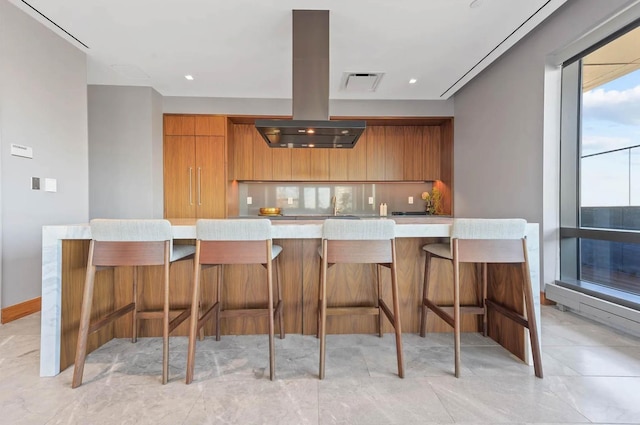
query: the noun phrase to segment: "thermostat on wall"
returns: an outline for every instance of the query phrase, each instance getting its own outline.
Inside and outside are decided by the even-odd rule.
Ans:
[[[16,156],[17,156],[28,158],[33,158],[33,150],[31,147],[15,144],[11,144],[11,155]]]

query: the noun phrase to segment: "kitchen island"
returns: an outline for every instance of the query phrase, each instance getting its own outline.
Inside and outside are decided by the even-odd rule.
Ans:
[[[40,376],[54,376],[73,363],[79,315],[90,234],[89,225],[43,226],[41,349]],[[322,233],[322,220],[280,220],[272,220],[272,238],[284,248],[280,259],[286,333],[316,334],[316,326],[319,261],[317,251]],[[451,218],[433,217],[392,217],[396,224],[398,275],[403,332],[417,333],[419,327],[421,288],[424,269],[424,256],[421,246],[449,237]],[[106,312],[132,299],[126,284],[132,277],[132,268],[121,268],[114,271],[100,271],[97,276],[94,310],[97,315]],[[374,270],[366,265],[339,265],[331,269],[345,285],[336,285],[329,293],[329,303],[332,297],[365,303],[375,298],[368,280],[373,277]],[[265,302],[252,287],[264,271],[260,266],[234,266],[225,267],[225,297],[232,306],[247,306]],[[529,362],[528,331],[502,318],[490,315],[490,336],[524,361]],[[495,265],[490,267],[490,276],[496,283],[490,287],[490,297],[522,310],[522,300],[512,285],[501,285],[517,272],[511,265]],[[189,302],[193,261],[189,260],[174,264],[171,271],[172,299],[178,306]],[[539,279],[538,224],[527,224],[527,243],[536,312],[539,321]],[[328,333],[374,333],[377,319],[369,317],[352,317],[328,322]],[[90,337],[89,350],[93,350],[113,338],[123,338],[130,335],[131,317],[124,317]],[[161,274],[161,269],[145,268],[138,271],[146,307],[161,306],[160,288],[153,284]],[[266,320],[247,318],[223,322],[223,334],[266,334]],[[192,243],[195,238],[195,221],[188,219],[172,220],[175,243]],[[476,270],[470,264],[463,272],[462,294],[471,300],[475,297]],[[203,276],[203,300],[204,304],[215,302],[213,287],[215,273],[207,271]],[[428,322],[429,332],[451,332],[451,328],[431,313]],[[150,322],[141,324],[140,337],[161,335],[161,324]],[[451,272],[447,262],[433,261],[432,272],[446,279]],[[433,286],[441,301],[451,298],[449,285]],[[470,316],[463,324],[463,330],[475,332],[478,328],[478,319]],[[182,324],[173,334],[187,335],[186,324]],[[204,328],[207,336],[213,333],[213,323]],[[384,332],[391,332],[391,327],[385,322]],[[389,279],[387,273],[383,272],[384,279]],[[383,298],[391,297],[385,292]]]

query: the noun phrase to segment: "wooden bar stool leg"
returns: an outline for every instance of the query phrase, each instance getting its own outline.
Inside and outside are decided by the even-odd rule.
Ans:
[[[326,329],[326,295],[327,273],[327,253],[326,240],[323,244],[322,269],[320,288],[320,295],[321,299],[320,308],[320,324],[319,328],[320,338],[320,350],[319,379],[324,379],[325,371]]]
[[[376,263],[375,267],[376,273],[377,287],[377,291],[378,323],[378,331],[379,337],[383,337],[383,317],[384,313],[383,313],[380,301],[382,297],[382,293],[381,270],[381,265]]]
[[[429,285],[430,281],[429,276],[431,257],[431,255],[429,252],[425,252],[425,265],[423,281],[423,293],[421,303],[421,313],[420,336],[424,338],[426,334],[427,316],[427,312],[428,310],[425,301],[428,297]]]
[[[221,263],[219,266],[218,264],[217,277],[217,291],[218,307],[216,311],[216,341],[220,341],[221,329],[220,317],[220,313],[222,309],[222,296],[224,267]]]
[[[482,263],[482,301],[481,305],[482,305],[484,309],[483,320],[483,336],[486,337],[488,336],[488,311],[486,301],[488,293],[488,276],[487,263]]]
[[[199,312],[198,306],[200,301],[200,274],[201,266],[194,259],[194,278],[192,292],[192,308],[190,321],[189,336],[187,359],[186,384],[190,384],[193,380],[195,363],[195,359],[196,337],[198,332]],[[199,251],[199,240],[196,243],[196,249]],[[196,255],[196,259],[199,258],[199,252]]]
[[[316,318],[317,316],[317,321],[316,338],[320,338],[321,324],[321,309],[323,297],[322,292],[322,284],[320,284],[318,288],[318,298],[317,313]],[[319,269],[320,283],[323,279],[324,268],[323,270],[323,263],[322,258],[319,264]]]
[[[267,265],[268,306],[269,324],[269,348],[270,370],[270,380],[275,380],[275,343],[274,338],[275,332],[273,296],[273,269],[272,265],[273,261],[269,258]]]
[[[276,289],[278,300],[277,304],[278,306],[278,319],[279,323],[280,339],[284,339],[285,337],[284,325],[283,316],[284,304],[282,298],[282,286],[280,272],[280,261],[277,257],[275,261],[276,285]]]
[[[455,368],[455,375],[457,379],[460,375],[460,330],[461,326],[460,321],[460,268],[459,263],[457,260],[457,243],[454,243],[454,260],[453,264],[454,272],[454,303],[453,307],[454,313],[454,346]]]
[[[165,247],[164,283],[163,288],[164,295],[163,312],[163,361],[162,384],[166,384],[168,381],[169,357],[169,292],[170,270],[169,266],[170,252],[169,243],[167,240]]]
[[[86,357],[88,334],[90,324],[91,310],[93,297],[95,276],[96,269],[93,263],[93,257],[94,243],[92,240],[90,244],[83,296],[79,328],[76,351],[72,384],[72,388],[76,388],[82,384],[83,373]]]
[[[395,330],[398,371],[399,378],[404,378],[404,365],[402,345],[402,335],[400,315],[399,297],[397,279],[397,274],[395,252],[395,242],[392,247],[391,279],[392,287],[393,309],[394,309],[393,316],[394,319],[393,324]]]
[[[539,378],[543,378],[542,362],[538,335],[537,323],[533,301],[533,296],[529,271],[526,262],[522,264],[521,268],[523,276],[523,289],[526,309],[527,321],[534,364],[535,375]],[[526,244],[524,250],[526,257]]]
[[[138,287],[137,270],[137,266],[134,266],[133,269],[133,300],[134,308],[132,312],[132,335],[131,342],[133,343],[137,342],[138,319],[137,315],[138,309]]]

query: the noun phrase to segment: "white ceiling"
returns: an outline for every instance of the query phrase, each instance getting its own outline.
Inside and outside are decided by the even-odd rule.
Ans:
[[[189,96],[251,98],[292,98],[292,9],[330,9],[330,99],[447,99],[481,70],[563,4],[565,0],[379,0],[28,0],[9,0],[83,51],[88,55],[88,84],[152,86],[164,96]],[[344,72],[381,72],[385,74],[375,92],[347,92],[339,88]],[[186,81],[185,74],[193,75],[194,81]],[[417,84],[408,84],[409,78],[417,78]],[[87,47],[67,35],[64,30],[73,36]],[[56,24],[52,24],[34,9]]]

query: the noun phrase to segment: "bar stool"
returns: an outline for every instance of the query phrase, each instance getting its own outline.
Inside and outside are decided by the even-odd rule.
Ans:
[[[426,254],[420,334],[425,337],[427,313],[429,308],[454,329],[455,376],[460,377],[460,314],[473,314],[483,316],[483,335],[487,335],[487,312],[490,308],[528,329],[534,362],[535,376],[543,378],[541,358],[530,277],[525,234],[527,221],[521,219],[453,219],[450,244],[429,244],[422,247]],[[523,293],[526,316],[487,298],[487,263],[520,263]],[[450,260],[453,265],[453,305],[445,306],[436,304],[429,296],[429,271],[432,257]],[[473,263],[480,264],[481,280],[480,298],[478,304],[473,306],[460,306],[460,263]]]
[[[319,302],[319,326],[320,348],[319,379],[324,379],[325,373],[326,329],[326,320],[328,315],[344,315],[349,314],[378,315],[379,336],[382,336],[382,314],[384,313],[395,329],[398,375],[403,379],[404,371],[399,303],[396,266],[395,231],[395,222],[391,220],[362,220],[328,219],[324,221],[322,245],[320,253],[321,259]],[[377,264],[377,298],[376,305],[369,307],[358,306],[348,307],[327,307],[327,276],[328,268],[338,263],[367,264]],[[381,292],[380,265],[390,269],[393,306],[393,313],[382,298]]]
[[[177,312],[169,308],[169,280],[170,262],[189,258],[195,252],[195,247],[186,245],[173,246],[171,222],[164,220],[129,220],[95,219],[90,222],[92,239],[90,242],[75,360],[72,388],[76,388],[82,384],[83,373],[86,356],[88,335],[93,333],[128,313],[132,313],[132,342],[136,342],[138,322],[144,319],[163,319],[163,362],[162,383],[166,384],[168,380],[168,367],[169,333],[190,316],[190,308],[178,310],[180,314],[170,321],[170,314]],[[119,266],[133,266],[132,302],[90,323],[96,270]],[[160,265],[164,266],[163,279],[163,311],[138,311],[137,267]]]
[[[199,305],[201,280],[200,273],[203,266],[218,266],[217,291],[217,301],[205,312],[201,314],[197,308],[193,308],[191,315],[187,362],[186,383],[190,384],[193,379],[195,363],[196,336],[207,320],[214,314],[216,318],[216,340],[220,340],[220,319],[227,317],[249,316],[253,317],[266,315],[268,317],[269,339],[270,379],[275,379],[274,319],[278,318],[280,338],[284,338],[283,305],[279,280],[278,261],[275,261],[283,248],[273,244],[271,237],[271,222],[267,219],[209,219],[196,221],[197,236],[194,266],[194,278],[192,302],[193,307]],[[266,268],[267,306],[262,308],[230,309],[222,309],[223,267],[227,264],[260,264]],[[277,303],[274,308],[273,283],[273,266],[274,260],[276,265],[276,285]]]

